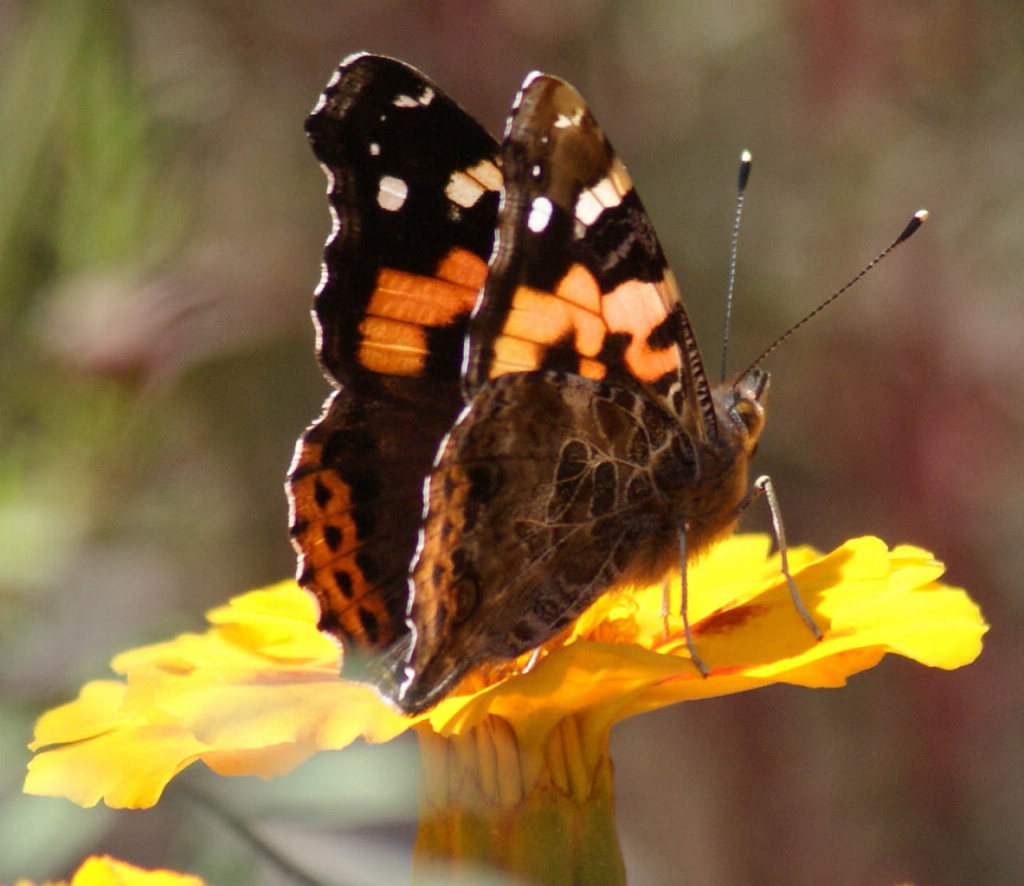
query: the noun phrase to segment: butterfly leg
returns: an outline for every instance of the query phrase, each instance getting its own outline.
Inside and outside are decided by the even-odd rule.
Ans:
[[[761,493],[765,495],[768,505],[773,533],[780,556],[781,570],[786,580],[794,607],[817,641],[821,640],[823,635],[813,620],[803,602],[789,568],[788,551],[781,511],[772,481],[768,475],[762,475],[755,480],[750,491],[736,508],[737,515],[741,514]]]
[[[688,579],[686,527],[682,526],[678,532],[680,553],[681,597],[681,615],[683,623],[685,640],[691,659],[703,677],[708,677],[709,669],[697,651],[693,638],[688,613]],[[667,607],[667,601],[662,604]]]
[[[661,615],[663,627],[663,639],[667,640],[670,633],[669,619],[671,607],[670,594],[670,582],[667,576],[663,582]]]
[[[532,671],[540,659],[542,651],[542,647],[538,646],[531,654],[527,662],[520,672],[523,675]]]

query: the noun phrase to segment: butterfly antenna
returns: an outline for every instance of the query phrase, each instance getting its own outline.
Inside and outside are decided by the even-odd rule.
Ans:
[[[738,239],[746,186],[748,182],[752,163],[752,158],[749,151],[745,150],[741,154],[735,210],[731,241],[728,279],[726,296],[725,315],[722,339],[721,376],[723,382],[726,377],[726,364],[731,322],[733,295],[734,291],[738,248]]]
[[[795,332],[856,284],[870,271],[899,246],[911,237],[920,227],[928,217],[928,211],[923,209],[916,212],[896,239],[875,257],[854,277],[781,335],[761,353],[739,377],[744,377],[760,364],[768,356]]]

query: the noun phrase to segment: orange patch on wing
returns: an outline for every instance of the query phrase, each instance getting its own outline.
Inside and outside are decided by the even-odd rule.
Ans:
[[[538,343],[505,336],[501,336],[494,341],[494,356],[490,369],[490,377],[494,378],[509,373],[531,371],[538,368],[541,364],[545,349]]]
[[[502,375],[511,373],[533,371],[542,366],[547,350],[547,345],[506,337],[501,337],[494,342],[494,358],[491,366],[490,377],[495,378]],[[599,361],[581,358],[579,362],[579,375],[596,380],[603,379],[607,373],[607,367]]]
[[[652,382],[678,367],[679,355],[675,342],[662,349],[652,349],[646,342],[652,330],[668,316],[669,308],[680,300],[672,278],[667,272],[665,278],[657,283],[634,281],[625,281],[602,298],[602,310],[610,332],[628,332],[632,337],[625,354],[626,363],[631,373],[642,381]]]
[[[599,352],[607,328],[599,315],[578,307],[557,294],[553,295],[521,286],[514,295],[511,308],[503,330],[504,335],[548,345],[557,342],[572,332],[576,350],[584,356],[594,356]]]
[[[404,272],[389,268],[382,268],[378,274],[376,286],[367,308],[367,315],[387,318],[423,326],[443,326],[459,315],[470,311],[475,303],[477,289],[456,282]]]
[[[469,315],[475,303],[478,291],[486,276],[486,265],[478,256],[464,249],[457,248],[450,251],[438,265],[433,276],[417,275],[391,268],[381,268],[364,317],[359,327],[361,338],[358,357],[360,365],[369,370],[385,374],[414,377],[422,373],[428,350],[425,328],[444,326]]]
[[[358,356],[359,364],[366,369],[384,374],[415,377],[423,371],[427,350],[426,336],[422,326],[398,322],[378,317],[368,317],[359,325],[362,338]]]
[[[607,375],[607,368],[604,364],[597,361],[584,358],[581,358],[579,365],[579,375],[583,377],[595,380],[601,380]]]
[[[547,348],[571,335],[574,348],[581,358],[580,374],[595,379],[604,378],[606,368],[593,358],[601,351],[608,328],[600,314],[601,298],[598,286],[592,275],[582,265],[573,265],[561,280],[553,294],[523,286],[514,293],[510,310],[501,334],[494,344],[495,357],[491,369],[491,378],[510,372],[534,370],[542,364]]]
[[[294,468],[299,475],[290,485],[293,511],[293,523],[302,529],[294,535],[301,552],[301,569],[307,577],[304,586],[316,596],[322,613],[332,613],[347,636],[363,646],[380,646],[393,640],[397,634],[384,602],[375,593],[356,563],[356,554],[359,548],[356,526],[350,515],[352,504],[349,486],[334,472],[320,468],[323,448],[319,445],[306,443]],[[365,630],[360,610],[372,614],[379,627],[379,637],[373,643]],[[348,577],[348,586],[343,591],[338,576],[343,574]],[[330,532],[337,533],[338,544],[332,545],[327,539]]]
[[[475,254],[464,249],[454,247],[445,257],[438,266],[435,274],[437,278],[461,285],[473,289],[475,298],[475,291],[479,289],[485,281],[487,272],[487,264]]]
[[[556,287],[555,295],[595,315],[601,313],[601,300],[600,291],[596,281],[590,272],[581,265],[577,264],[572,266]]]

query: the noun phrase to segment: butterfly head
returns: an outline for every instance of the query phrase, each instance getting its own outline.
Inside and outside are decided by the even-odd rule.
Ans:
[[[748,459],[755,454],[759,437],[763,429],[765,418],[765,407],[770,377],[768,372],[756,366],[739,377],[727,388],[721,391],[716,404],[720,424],[741,440]]]

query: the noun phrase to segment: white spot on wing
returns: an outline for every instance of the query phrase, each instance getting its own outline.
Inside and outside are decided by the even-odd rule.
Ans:
[[[581,192],[576,204],[575,211],[576,218],[586,226],[591,225],[605,208],[596,197],[592,189]]]
[[[419,97],[402,94],[397,95],[393,100],[393,105],[400,108],[414,108],[420,106],[426,107],[431,104],[435,96],[435,91],[429,87],[425,87],[423,91]]]
[[[556,129],[561,129],[568,128],[572,126],[579,126],[583,117],[583,108],[578,106],[571,116],[561,113],[556,117],[552,125]]]
[[[369,152],[371,156],[379,156],[381,150],[379,144],[375,142],[371,142],[369,145]]]
[[[500,190],[502,182],[501,173],[491,160],[482,160],[473,167],[452,173],[444,192],[451,202],[464,208],[471,208],[487,192]]]
[[[619,190],[615,182],[610,177],[603,179],[596,184],[591,191],[595,198],[604,206],[615,206],[620,204],[625,194]]]
[[[503,182],[502,174],[499,168],[490,160],[485,159],[481,161],[473,167],[466,171],[481,182],[490,190],[497,191],[501,189]]]
[[[541,233],[546,229],[550,221],[553,210],[553,206],[550,200],[542,196],[535,198],[531,206],[527,221],[528,228],[534,233]]]
[[[377,198],[378,205],[385,211],[398,211],[403,206],[408,194],[408,185],[401,179],[392,176],[384,175],[380,180]]]
[[[616,156],[606,176],[593,186],[580,194],[575,207],[576,219],[585,226],[591,225],[605,209],[617,207],[633,186],[621,161]]]

